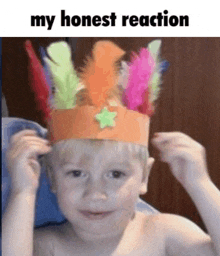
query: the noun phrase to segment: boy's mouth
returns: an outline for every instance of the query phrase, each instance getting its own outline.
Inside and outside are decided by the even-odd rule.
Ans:
[[[102,219],[106,217],[112,213],[112,211],[100,212],[83,211],[82,211],[80,211],[81,214],[88,219],[94,220],[98,220]]]

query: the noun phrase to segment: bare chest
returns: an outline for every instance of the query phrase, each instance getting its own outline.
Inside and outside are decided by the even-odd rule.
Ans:
[[[87,248],[79,248],[75,247],[74,250],[70,247],[56,247],[56,249],[53,256],[100,256],[119,256],[123,255],[132,256],[166,256],[165,251],[163,247],[157,243],[157,245],[151,244],[146,244],[146,245],[131,247],[133,246],[127,246],[123,248],[111,248],[113,249],[106,248],[98,249],[100,248],[90,250]]]
[[[54,247],[54,256],[79,256],[77,255],[84,256],[82,255],[89,256],[119,256],[123,255],[134,256],[165,256],[165,246],[163,236],[152,230],[149,230],[148,234],[143,235],[141,234],[137,234],[135,231],[130,233],[123,236],[119,243],[113,245],[109,245],[108,243],[100,245],[95,243],[94,246],[86,246],[78,243],[72,244],[67,243],[69,242],[58,240]]]

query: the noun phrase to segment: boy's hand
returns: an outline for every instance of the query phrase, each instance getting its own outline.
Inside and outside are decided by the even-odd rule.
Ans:
[[[40,155],[48,153],[52,149],[48,145],[48,141],[38,137],[36,131],[32,130],[23,130],[12,136],[8,149],[7,154],[7,162],[8,170],[10,174],[12,183],[12,191],[16,193],[28,192],[29,193],[36,193],[37,189],[39,185],[40,169],[41,168],[37,158]]]
[[[182,133],[178,132],[165,132],[163,133],[157,133],[152,140],[152,144],[160,151],[161,156],[161,160],[169,164],[173,174],[176,178],[185,188],[188,186],[197,184],[203,180],[209,179],[206,163],[205,148],[197,142],[188,136]]]

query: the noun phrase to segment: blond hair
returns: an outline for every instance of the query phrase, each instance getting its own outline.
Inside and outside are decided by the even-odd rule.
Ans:
[[[45,156],[45,159],[47,176],[49,176],[47,173],[53,169],[53,159],[59,159],[62,157],[62,153],[66,152],[71,145],[71,147],[75,144],[73,143],[79,141],[82,143],[87,145],[89,144],[93,146],[94,147],[94,151],[98,151],[100,148],[104,147],[113,146],[118,152],[122,151],[126,149],[128,151],[128,155],[140,161],[141,165],[143,169],[143,179],[145,178],[147,174],[147,170],[146,166],[148,157],[149,157],[148,148],[144,146],[132,143],[126,142],[109,140],[87,139],[67,139],[69,140],[64,140],[53,145],[53,148],[51,152]],[[75,143],[76,148],[73,150],[79,150],[79,148],[78,143]]]

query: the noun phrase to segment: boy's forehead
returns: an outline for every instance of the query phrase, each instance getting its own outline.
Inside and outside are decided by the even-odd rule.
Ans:
[[[129,161],[129,155],[131,156],[128,144],[124,143],[118,143],[114,141],[102,141],[94,140],[96,141],[86,140],[69,140],[69,141],[62,143],[62,142],[56,145],[56,152],[57,150],[59,156],[58,157],[60,161],[68,161],[74,158],[74,159],[79,160],[86,159],[88,160],[93,159],[98,156],[107,161],[108,160],[116,160],[116,159],[121,161],[124,160]]]

